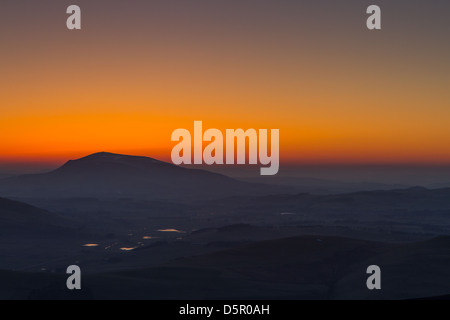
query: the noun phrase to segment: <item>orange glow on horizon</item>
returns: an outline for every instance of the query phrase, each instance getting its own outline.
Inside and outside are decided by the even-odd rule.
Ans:
[[[163,114],[123,113],[78,114],[30,116],[19,116],[1,120],[0,134],[11,138],[2,141],[2,148],[0,152],[0,163],[24,163],[61,164],[68,160],[80,158],[90,154],[102,151],[151,157],[169,162],[171,150],[176,143],[170,141],[171,132],[178,128],[185,128],[193,132],[193,121],[185,117],[171,117]],[[298,127],[293,123],[284,122],[280,127],[280,165],[307,164],[360,164],[387,163],[450,164],[450,150],[440,148],[442,141],[432,139],[432,127],[428,128],[431,138],[416,136],[406,139],[401,133],[402,128],[387,128],[383,130],[370,130],[362,125],[350,123],[342,127],[315,126],[310,123]],[[233,119],[217,116],[210,120],[204,121],[203,131],[209,128],[218,128],[224,133],[227,128],[238,128],[271,129],[266,121],[255,121],[247,119],[234,123]],[[209,142],[203,142],[204,148]]]

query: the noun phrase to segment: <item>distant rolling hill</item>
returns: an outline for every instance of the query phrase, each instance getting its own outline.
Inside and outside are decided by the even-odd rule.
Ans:
[[[375,182],[349,182],[323,179],[303,177],[270,176],[262,176],[254,178],[243,178],[240,180],[256,183],[256,182],[282,186],[288,186],[297,193],[309,192],[315,194],[339,194],[355,192],[365,190],[363,191],[374,190],[390,190],[394,189],[407,188],[407,185],[395,184],[386,184]]]
[[[99,152],[76,160],[69,161],[61,167],[49,173],[17,176],[0,180],[0,196],[11,198],[62,198],[85,197],[110,198],[163,199],[184,199],[206,197],[215,197],[239,194],[262,194],[274,189],[264,185],[243,182],[218,174],[203,170],[184,168],[147,157],[123,155],[103,152]]]
[[[69,228],[71,228],[71,220],[39,208],[23,203],[7,199],[0,198],[0,237],[4,237],[10,235],[20,236],[25,235],[30,236],[38,234],[44,235],[54,233],[63,233]]]
[[[376,213],[415,212],[423,214],[433,212],[438,212],[448,217],[450,213],[450,188],[438,189],[429,189],[421,187],[412,187],[405,189],[364,191],[344,194],[330,195],[315,195],[307,193],[293,194],[281,194],[266,196],[239,196],[226,198],[215,202],[216,205],[220,205],[236,211],[242,208],[251,209],[258,212],[284,212],[303,213],[307,212],[328,213],[340,213],[345,214],[354,213],[363,214]]]

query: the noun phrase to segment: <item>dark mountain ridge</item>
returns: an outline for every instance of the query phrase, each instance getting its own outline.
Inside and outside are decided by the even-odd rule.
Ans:
[[[42,174],[32,174],[13,177],[0,180],[0,196],[11,198],[62,198],[85,197],[112,198],[127,197],[141,199],[174,199],[178,200],[202,197],[219,197],[240,194],[267,194],[275,189],[265,185],[243,182],[215,173],[203,170],[185,168],[151,158],[100,152],[75,160],[71,160],[56,170]]]
[[[47,234],[63,232],[71,228],[71,220],[54,213],[23,203],[7,199],[0,198],[0,236],[12,235],[21,236],[25,234],[29,236],[36,234]]]

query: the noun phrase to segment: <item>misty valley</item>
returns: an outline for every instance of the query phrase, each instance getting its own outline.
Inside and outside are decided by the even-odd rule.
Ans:
[[[69,162],[49,173],[9,177],[0,180],[0,298],[5,299],[379,299],[409,299],[450,295],[450,188],[430,189],[420,187],[409,187],[385,190],[364,190],[342,193],[309,193],[294,187],[238,180],[204,170],[182,168],[150,158],[121,155],[102,152]],[[65,288],[66,267],[74,264],[80,266],[83,274],[83,290],[71,292]],[[365,269],[370,265],[379,265],[382,271],[383,290],[367,290]]]

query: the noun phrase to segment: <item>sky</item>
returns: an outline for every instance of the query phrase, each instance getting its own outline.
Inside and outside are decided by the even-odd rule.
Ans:
[[[450,166],[450,42],[449,1],[381,1],[221,0],[118,1],[114,0],[38,1],[2,0],[0,7],[0,138],[0,172],[14,172],[24,168],[46,168],[99,151],[144,155],[168,161],[174,143],[170,141],[171,133],[178,128],[193,130],[193,120],[202,120],[204,128],[233,129],[280,129],[280,165],[361,165],[368,164]],[[72,4],[80,5],[82,12],[82,31],[69,31],[66,27],[66,8]],[[366,7],[376,3],[382,8],[382,30],[370,31],[366,28]]]

